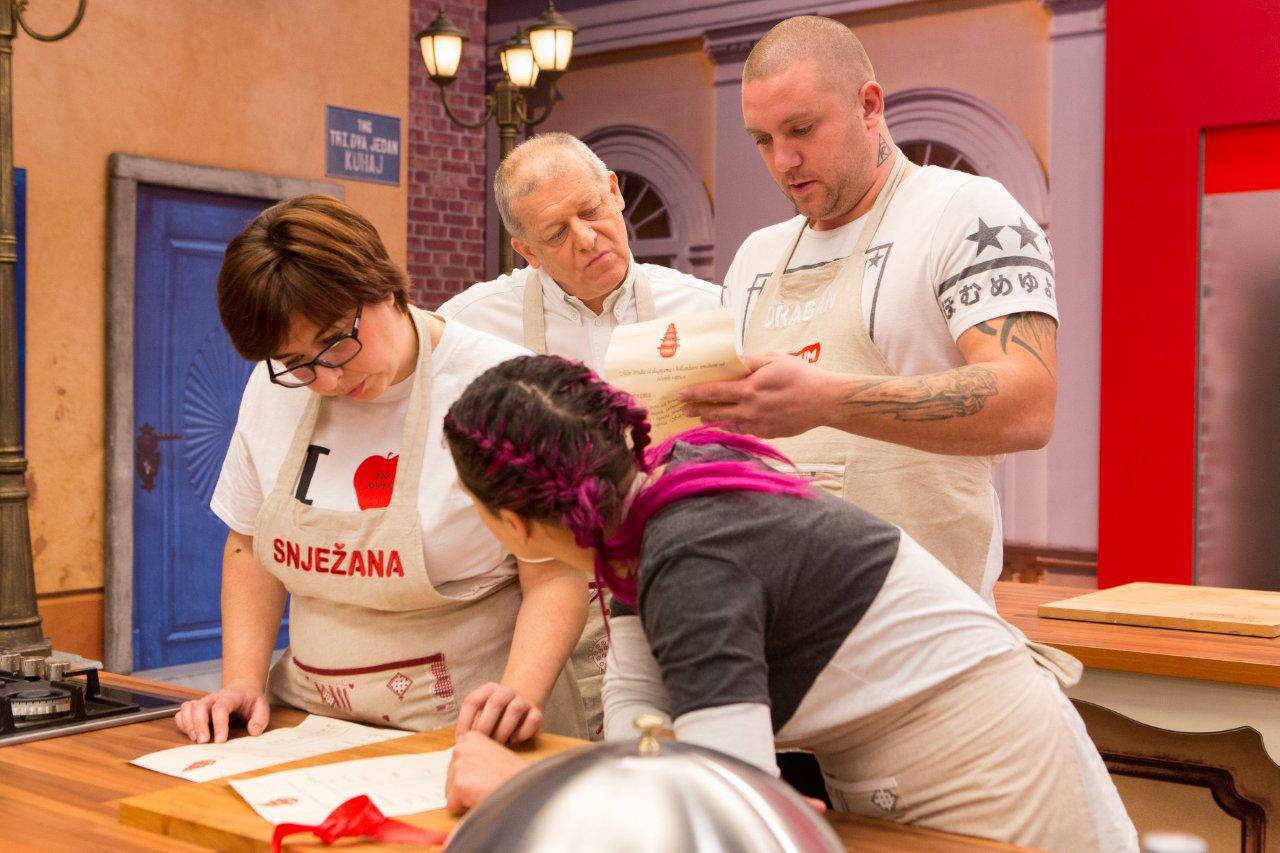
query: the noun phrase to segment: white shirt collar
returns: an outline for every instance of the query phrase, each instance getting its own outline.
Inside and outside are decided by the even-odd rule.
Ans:
[[[544,267],[540,267],[534,272],[543,290],[544,300],[544,309],[581,322],[584,315],[597,316],[582,301],[563,290],[557,282],[546,272]],[[634,284],[637,272],[637,266],[633,257],[629,255],[629,264],[627,273],[620,285],[606,297],[603,306],[603,314],[612,314],[616,321],[621,321],[628,306],[634,301]]]

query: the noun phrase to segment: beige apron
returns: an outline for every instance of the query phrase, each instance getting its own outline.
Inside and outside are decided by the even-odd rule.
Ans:
[[[586,716],[586,727],[591,740],[603,739],[603,710],[601,693],[609,646],[599,602],[600,591],[593,581],[590,585],[590,598],[587,624],[580,640],[571,657],[570,663],[573,669]],[[547,354],[545,306],[540,276],[536,274],[525,287],[523,317],[524,346],[536,354]],[[650,284],[642,267],[633,262],[635,273],[633,289],[639,323],[654,319],[655,311]]]
[[[809,744],[819,760],[831,800],[837,810],[1063,853],[1117,853],[1137,850],[1136,834],[1104,765],[1073,707],[1045,670],[1062,677],[1036,653],[1017,650],[985,661],[903,706],[895,706]],[[1078,663],[1066,656],[1060,663]]]
[[[515,578],[461,580],[434,586],[424,560],[418,498],[430,414],[431,350],[426,313],[411,308],[419,349],[390,505],[358,511],[323,510],[294,499],[293,492],[324,398],[311,394],[273,488],[258,512],[253,554],[291,593],[289,649],[271,671],[268,688],[273,699],[313,713],[418,730],[452,725],[462,698],[485,682],[500,681],[508,658],[521,595]],[[566,666],[544,705],[544,730],[577,737],[585,736],[576,692]]]
[[[816,484],[905,530],[980,595],[993,530],[995,503],[991,457],[941,455],[845,432],[831,427],[819,427],[797,436],[773,441]],[[772,273],[745,323],[744,350],[749,354],[784,352],[799,356],[831,372],[882,376],[895,375],[869,336],[861,305],[868,249],[902,180],[916,169],[899,151],[891,176],[874,203],[851,255],[817,268],[785,271],[808,223],[801,228]]]

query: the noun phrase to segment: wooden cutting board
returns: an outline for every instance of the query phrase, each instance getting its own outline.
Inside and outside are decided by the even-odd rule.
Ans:
[[[123,823],[209,848],[227,851],[269,851],[273,826],[259,816],[231,787],[227,778],[197,784],[187,782],[168,788],[124,799],[119,802],[119,817]],[[285,770],[363,758],[444,750],[454,745],[452,729],[442,729],[313,757],[237,775],[229,778],[249,778]],[[523,758],[533,761],[584,745],[582,741],[540,733],[529,745],[518,749]],[[445,832],[451,831],[459,820],[442,810],[396,818],[408,823]],[[332,851],[312,835],[298,834],[285,841],[289,851]],[[384,845],[362,845],[361,849],[382,849]],[[385,845],[387,850],[408,848]]]
[[[1280,637],[1280,592],[1275,592],[1170,584],[1136,582],[1038,606],[1037,612],[1040,617],[1150,627],[1169,628],[1267,638]]]

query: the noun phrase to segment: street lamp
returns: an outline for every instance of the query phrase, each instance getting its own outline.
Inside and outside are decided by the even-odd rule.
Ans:
[[[499,128],[500,159],[504,159],[514,147],[518,132],[542,124],[554,109],[557,82],[566,70],[571,57],[576,27],[557,13],[553,0],[549,0],[547,7],[533,25],[526,30],[518,27],[514,36],[498,49],[504,76],[486,97],[484,115],[479,122],[466,122],[457,117],[448,104],[447,88],[456,78],[464,43],[468,40],[465,32],[451,22],[442,9],[429,27],[416,35],[429,77],[438,87],[446,115],[457,125],[467,128],[484,127],[492,117]],[[550,83],[547,106],[541,116],[532,117],[527,110],[527,97],[540,77]],[[514,267],[514,254],[505,224],[498,220],[499,264],[502,273],[509,273]]]
[[[21,410],[18,398],[18,359],[16,333],[16,294],[14,270],[17,262],[14,206],[12,113],[13,99],[12,43],[17,34],[15,24],[37,41],[52,42],[66,37],[80,25],[88,0],[80,0],[72,23],[58,33],[44,34],[33,31],[22,17],[29,0],[0,0],[0,650],[36,655],[49,654],[52,645],[43,634],[37,607],[28,510],[27,463],[21,438]]]

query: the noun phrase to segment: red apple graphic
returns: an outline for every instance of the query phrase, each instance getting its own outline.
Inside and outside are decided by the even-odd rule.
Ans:
[[[386,507],[390,504],[398,461],[398,454],[388,453],[384,455],[376,455],[366,458],[357,468],[354,475],[353,482],[358,504],[361,510]]]

